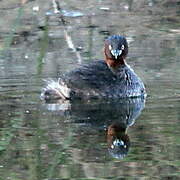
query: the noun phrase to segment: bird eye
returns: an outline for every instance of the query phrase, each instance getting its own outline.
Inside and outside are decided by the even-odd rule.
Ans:
[[[109,46],[109,50],[111,51],[112,50],[112,46],[110,44]]]
[[[121,50],[125,50],[123,49],[125,48],[123,44],[121,47]]]

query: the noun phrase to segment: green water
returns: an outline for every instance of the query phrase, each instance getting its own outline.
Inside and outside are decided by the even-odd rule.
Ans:
[[[180,6],[178,1],[108,1],[70,1],[61,1],[62,10],[66,10],[65,19],[66,23],[59,22],[59,15],[52,15],[53,9],[51,3],[43,0],[35,1],[29,1],[21,7],[18,0],[0,1],[0,25],[0,112],[0,180],[48,180],[75,179],[81,180],[92,179],[180,179],[180,129],[179,125],[180,117],[180,18]],[[84,103],[83,102],[47,104],[40,100],[40,93],[45,84],[44,79],[51,78],[56,78],[62,74],[76,67],[78,63],[87,63],[95,59],[103,59],[103,44],[105,37],[113,34],[121,34],[127,37],[129,44],[129,53],[127,61],[145,83],[148,95],[145,102],[99,102],[95,101]],[[109,151],[107,139],[107,129],[113,122],[121,122],[125,123],[127,135],[130,141],[129,149],[123,157],[118,158]],[[39,6],[39,11],[32,11],[35,6]],[[70,49],[70,42],[75,46],[74,50]],[[73,41],[67,40],[67,36]],[[44,15],[49,12],[49,16]]]

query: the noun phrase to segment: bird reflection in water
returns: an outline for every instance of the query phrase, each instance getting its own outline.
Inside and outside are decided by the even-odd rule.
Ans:
[[[122,159],[127,155],[130,147],[130,139],[127,133],[127,128],[133,125],[137,118],[141,113],[145,106],[145,98],[123,98],[125,99],[120,99],[116,101],[102,101],[104,100],[96,101],[89,101],[85,102],[79,101],[65,102],[49,104],[45,104],[46,108],[51,111],[55,111],[64,116],[68,116],[67,118],[70,122],[74,123],[79,124],[76,128],[77,128],[77,132],[83,132],[85,137],[85,134],[94,134],[94,131],[100,132],[104,132],[106,136],[108,147],[108,152],[113,158]],[[106,131],[103,130],[106,129]]]
[[[108,128],[107,132],[107,136],[108,150],[112,157],[119,159],[123,159],[127,154],[130,146],[130,141],[129,137],[126,132],[126,130],[127,126],[123,123],[121,123],[115,122],[117,123],[112,123]]]

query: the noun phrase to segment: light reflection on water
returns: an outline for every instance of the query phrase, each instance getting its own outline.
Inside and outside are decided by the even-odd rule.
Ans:
[[[0,64],[0,139],[0,174],[2,179],[61,179],[100,178],[104,179],[111,178],[146,178],[154,179],[179,178],[180,164],[179,142],[180,92],[180,71],[179,50],[180,44],[178,10],[179,5],[169,1],[159,3],[154,1],[134,3],[134,1],[120,2],[88,2],[89,6],[79,2],[73,6],[75,2],[68,3],[63,1],[61,5],[66,9],[84,13],[83,17],[67,17],[67,25],[64,27],[55,16],[50,16],[48,23],[48,40],[46,39],[45,14],[49,9],[49,3],[42,1],[37,2],[42,4],[39,13],[31,12],[35,2],[27,3],[24,9],[24,16],[19,29],[12,39],[11,46],[1,55]],[[135,116],[143,110],[143,102],[129,105],[118,102],[89,102],[85,104],[78,102],[70,104],[45,104],[39,100],[40,90],[44,85],[43,79],[57,77],[61,74],[78,66],[77,52],[79,52],[83,62],[87,63],[93,59],[102,59],[104,37],[112,34],[121,34],[126,35],[129,42],[130,52],[127,60],[146,84],[148,95],[145,108],[136,120]],[[121,149],[119,155],[107,149],[109,144],[113,138],[107,135],[108,126],[116,122],[121,122],[119,137],[127,139],[122,142],[115,140],[109,147],[124,143],[128,149]],[[3,47],[3,37],[7,37],[8,28],[15,16],[18,6],[16,8],[6,9],[8,21],[1,20],[2,24],[0,35],[0,47]],[[70,50],[64,36],[64,28],[68,33],[76,47],[76,52]],[[3,3],[2,7],[8,7],[10,2]],[[48,43],[48,48],[42,44]],[[74,10],[70,7],[79,7]],[[133,120],[124,122],[129,119]]]

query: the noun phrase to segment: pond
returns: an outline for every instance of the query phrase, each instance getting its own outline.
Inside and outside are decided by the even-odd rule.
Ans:
[[[1,26],[0,33],[0,180],[30,180],[91,179],[180,179],[180,128],[179,124],[180,118],[180,6],[179,1],[129,0],[103,1],[99,0],[85,1],[61,0],[60,4],[61,14],[56,13],[57,8],[53,2],[41,0],[24,0],[20,1],[12,0],[8,1],[0,1]],[[84,102],[79,101],[47,103],[40,99],[41,90],[46,85],[45,80],[49,79],[56,79],[64,73],[71,70],[80,64],[87,63],[96,59],[104,59],[103,46],[105,38],[114,34],[126,35],[129,45],[129,54],[127,58],[127,62],[141,78],[145,84],[148,95],[146,99],[135,99],[111,101],[99,101],[95,100]],[[116,143],[124,143],[124,148],[116,149]],[[121,140],[115,138],[112,132],[116,133]]]

